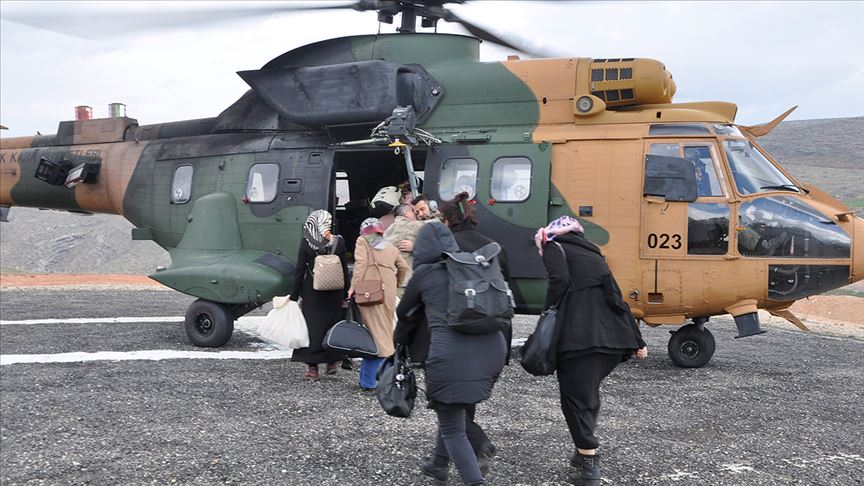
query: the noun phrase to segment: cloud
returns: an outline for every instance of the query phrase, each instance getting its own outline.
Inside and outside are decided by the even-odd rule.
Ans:
[[[58,121],[71,119],[74,105],[93,105],[96,116],[105,116],[108,102],[125,102],[129,113],[143,124],[215,116],[249,89],[235,71],[257,68],[287,50],[332,37],[374,33],[379,29],[375,13],[346,11],[279,14],[240,18],[179,28],[181,12],[192,9],[275,8],[280,2],[237,4],[230,2],[96,2],[88,4],[1,2],[0,17],[0,123],[9,127],[3,137],[55,132]],[[752,124],[766,121],[796,104],[802,105],[791,119],[864,116],[864,2],[473,2],[452,7],[457,14],[500,35],[572,57],[646,57],[662,60],[674,76],[679,89],[675,101],[730,101],[739,104],[739,123]],[[11,22],[17,8],[37,17],[48,9],[54,17],[42,26],[73,25],[78,35],[89,31],[113,31],[113,35],[86,39]],[[155,10],[161,17],[176,15],[176,25],[142,31],[136,28],[153,20],[144,14]],[[481,58],[487,61],[502,60],[512,51],[486,43],[481,45]],[[127,11],[125,23],[106,25],[111,9]],[[440,21],[438,31],[465,34],[460,27]],[[396,26],[382,26],[383,32],[392,32]]]

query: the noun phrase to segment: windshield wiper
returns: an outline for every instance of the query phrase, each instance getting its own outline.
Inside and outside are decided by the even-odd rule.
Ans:
[[[802,187],[798,186],[794,184],[784,184],[780,185],[775,185],[763,186],[759,188],[762,189],[785,190],[801,193],[809,194],[810,191]]]

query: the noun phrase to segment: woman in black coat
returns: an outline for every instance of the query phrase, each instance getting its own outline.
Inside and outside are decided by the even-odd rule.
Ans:
[[[467,252],[473,252],[495,241],[478,231],[475,205],[471,203],[469,193],[461,192],[452,200],[440,204],[440,211],[445,224],[452,232],[460,251]],[[467,412],[467,434],[480,466],[485,475],[491,459],[497,450],[482,428],[475,420],[476,408],[472,407]],[[510,283],[509,265],[506,250],[502,248],[497,257],[504,278]],[[508,351],[505,363],[509,363],[510,345],[512,338],[512,327],[503,333],[508,347]],[[515,289],[511,282],[510,288]]]
[[[292,361],[309,364],[303,378],[315,381],[319,378],[319,363],[327,363],[325,374],[337,373],[341,360],[345,357],[344,353],[323,349],[322,343],[327,331],[335,324],[343,319],[344,311],[342,305],[350,285],[344,238],[331,234],[332,218],[326,210],[316,210],[310,214],[303,228],[303,241],[301,241],[295,270],[294,285],[289,298],[294,301],[303,298],[302,311],[309,333],[309,347],[293,350]],[[331,291],[318,291],[313,288],[313,270],[316,255],[336,254],[341,261],[345,288]]]
[[[467,411],[490,397],[493,387],[503,368],[508,346],[501,332],[476,335],[460,333],[451,329],[447,323],[448,277],[443,261],[443,253],[460,251],[452,234],[444,225],[434,222],[426,225],[419,231],[414,247],[414,273],[397,309],[398,323],[395,336],[397,344],[409,345],[420,324],[415,314],[421,312],[425,315],[430,335],[430,346],[425,364],[426,390],[430,408],[434,409],[438,417],[439,427],[434,456],[437,460],[434,464],[426,462],[422,465],[423,473],[446,482],[449,459],[453,460],[464,483],[472,485],[485,484],[477,460],[466,435]]]
[[[564,216],[539,229],[534,239],[543,259],[549,278],[546,307],[560,303],[558,310],[559,338],[557,352],[557,373],[560,389],[562,410],[577,451],[571,459],[570,483],[580,485],[600,485],[599,457],[596,452],[599,443],[594,435],[600,404],[599,384],[618,364],[632,355],[641,359],[647,356],[647,348],[628,306],[623,300],[619,289],[599,248],[584,237],[584,232],[580,223],[569,216]]]

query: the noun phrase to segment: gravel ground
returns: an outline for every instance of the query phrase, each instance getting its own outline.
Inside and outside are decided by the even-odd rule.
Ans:
[[[435,428],[434,414],[419,404],[410,420],[386,417],[373,397],[357,388],[357,372],[341,372],[314,384],[302,381],[303,366],[286,360],[175,359],[158,361],[104,361],[4,365],[0,370],[0,484],[200,484],[381,485],[429,484],[417,474],[417,461],[429,451]],[[717,351],[711,363],[696,371],[674,368],[665,352],[668,327],[643,331],[652,353],[646,361],[624,363],[603,383],[603,406],[598,431],[604,463],[604,484],[773,485],[862,484],[864,461],[862,391],[864,387],[864,341],[771,329],[768,334],[735,341],[732,319],[716,317],[709,325],[717,340]],[[533,378],[515,364],[505,369],[491,400],[479,406],[478,419],[500,450],[488,479],[491,484],[562,484],[572,444],[560,412],[555,378]],[[187,343],[180,323],[159,322],[124,324],[3,324],[0,330],[0,355],[150,350],[203,351]],[[177,293],[147,290],[89,291],[28,289],[0,291],[0,315],[4,321],[70,317],[181,316],[192,299]],[[268,347],[254,336],[237,331],[226,350],[256,352]],[[526,337],[536,318],[522,315],[515,320],[515,337]]]

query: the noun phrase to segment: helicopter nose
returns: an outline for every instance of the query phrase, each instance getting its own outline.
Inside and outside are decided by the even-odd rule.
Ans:
[[[864,219],[855,216],[854,221],[853,249],[852,258],[852,282],[863,280],[864,278]]]

